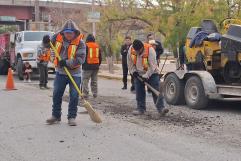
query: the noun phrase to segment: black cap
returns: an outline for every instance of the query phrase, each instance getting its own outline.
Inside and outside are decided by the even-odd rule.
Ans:
[[[93,34],[89,34],[86,39],[86,42],[95,42],[95,38]]]
[[[48,35],[44,35],[43,38],[42,43],[44,47],[49,48],[50,48],[50,36]]]
[[[44,44],[45,43],[49,43],[50,37],[49,35],[44,35],[42,40]]]
[[[134,50],[138,51],[144,47],[144,43],[143,45],[142,41],[135,39],[133,42],[133,46]]]

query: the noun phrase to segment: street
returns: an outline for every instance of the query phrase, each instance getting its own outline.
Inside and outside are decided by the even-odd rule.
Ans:
[[[74,127],[68,126],[66,117],[67,113],[68,97],[67,89],[62,106],[63,110],[62,122],[51,126],[45,124],[45,120],[51,115],[52,95],[52,88],[49,90],[39,90],[38,85],[38,80],[34,79],[31,83],[24,83],[20,81],[15,77],[15,83],[17,90],[9,91],[3,90],[5,86],[6,76],[0,76],[0,161],[84,161],[88,160],[97,161],[99,160],[108,161],[202,161],[206,160],[213,161],[237,161],[241,160],[241,127],[240,123],[241,119],[241,102],[212,102],[206,110],[199,111],[180,106],[168,106],[170,112],[167,116],[160,119],[155,118],[156,111],[152,102],[152,97],[148,94],[148,114],[141,117],[132,116],[131,111],[136,107],[135,96],[129,90],[125,91],[121,90],[122,82],[117,80],[111,80],[99,78],[99,97],[95,100],[92,98],[89,100],[101,115],[103,121],[102,125],[91,122],[88,115],[82,113],[83,108],[79,107],[80,112],[77,118],[77,122],[78,126]],[[53,74],[49,82],[49,86],[53,86]]]

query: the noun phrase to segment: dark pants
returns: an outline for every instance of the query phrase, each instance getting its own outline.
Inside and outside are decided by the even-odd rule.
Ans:
[[[137,78],[135,78],[136,95],[137,105],[137,109],[142,112],[146,111],[146,95],[145,84]],[[154,88],[159,91],[160,87],[160,78],[158,74],[154,74],[148,79],[148,83]],[[161,96],[157,97],[152,91],[152,95],[154,103],[155,104],[158,111],[160,112],[164,107],[163,96]]]
[[[38,66],[40,75],[39,82],[40,80],[39,86],[41,86],[46,87],[48,82],[48,66],[44,64],[39,63]]]
[[[70,95],[68,113],[68,119],[71,118],[76,118],[77,114],[77,107],[79,99],[79,95],[77,91],[74,87],[67,75],[63,75],[56,73],[56,76],[54,82],[53,101],[52,111],[52,115],[56,117],[56,118],[60,118],[61,116],[61,112],[62,98],[67,84],[69,84],[69,91]],[[78,87],[80,87],[81,82],[81,78],[79,77],[73,77]]]
[[[127,86],[127,82],[128,72],[128,67],[127,63],[123,62],[122,62],[123,76],[123,82],[124,86]],[[131,87],[133,91],[135,89],[134,82],[134,78],[131,74],[131,83],[132,87]]]
[[[123,76],[123,80],[124,86],[127,86],[127,82],[128,72],[128,68],[127,63],[123,63],[122,61]]]

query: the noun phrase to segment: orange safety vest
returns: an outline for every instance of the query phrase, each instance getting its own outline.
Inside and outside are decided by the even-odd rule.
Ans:
[[[149,62],[148,64],[148,62],[149,50],[151,46],[150,44],[144,43],[144,52],[145,52],[142,56],[142,64],[145,71],[149,70],[148,69]],[[131,57],[134,64],[136,65],[137,61],[137,56],[136,52],[132,46],[131,51]]]
[[[87,63],[90,64],[98,64],[100,63],[99,58],[99,45],[97,43],[93,42],[90,42],[86,43],[86,44],[88,48],[87,59]]]
[[[39,60],[41,61],[41,60],[45,62],[46,62],[50,61],[50,57],[51,53],[50,49],[45,49],[48,50],[44,52],[46,53],[44,53],[39,56]]]
[[[82,40],[83,36],[83,35],[80,34],[78,37],[71,41],[71,42],[68,48],[68,60],[73,59],[76,57],[76,51],[81,40]],[[63,36],[59,33],[56,38],[56,40],[55,47],[58,52],[59,53],[60,53],[62,48],[63,42]],[[58,64],[58,60],[56,56],[54,62],[55,66],[59,65]],[[76,65],[78,66],[73,67],[73,69],[79,68],[80,66],[81,65]]]

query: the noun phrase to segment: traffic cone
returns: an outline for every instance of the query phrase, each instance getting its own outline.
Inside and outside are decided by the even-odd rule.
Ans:
[[[9,67],[8,72],[6,84],[6,90],[16,90],[14,83],[13,74],[12,73],[12,69],[10,68]]]

